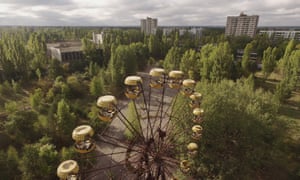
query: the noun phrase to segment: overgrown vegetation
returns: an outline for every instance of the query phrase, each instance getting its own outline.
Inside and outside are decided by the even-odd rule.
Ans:
[[[98,45],[91,42],[92,32],[101,32],[100,28],[78,28],[74,27],[54,28],[35,28],[23,27],[19,28],[0,28],[1,37],[0,44],[0,166],[1,179],[54,179],[57,164],[63,160],[73,158],[75,154],[72,145],[71,131],[79,124],[90,124],[99,133],[107,124],[99,121],[97,117],[96,98],[105,94],[112,94],[119,97],[123,95],[123,81],[126,76],[146,69],[148,65],[162,66],[168,70],[182,70],[190,78],[200,81],[197,90],[204,94],[203,107],[206,111],[203,137],[200,141],[199,159],[195,159],[196,168],[191,175],[204,179],[221,177],[227,179],[242,179],[246,178],[267,179],[279,179],[299,178],[300,167],[298,154],[300,145],[299,141],[300,135],[294,128],[299,126],[299,85],[300,57],[299,42],[283,40],[271,40],[264,36],[258,36],[253,39],[246,37],[225,37],[222,30],[205,30],[201,38],[188,33],[180,36],[176,30],[169,35],[163,35],[161,30],[155,35],[146,36],[136,29],[116,30],[105,30],[104,44]],[[84,57],[78,64],[65,64],[55,59],[50,59],[47,55],[47,43],[81,39]],[[237,60],[235,56],[238,49],[244,49],[242,60]],[[262,61],[262,76],[257,77],[257,64]],[[253,62],[249,57],[250,52],[257,52],[257,62]],[[178,130],[185,128],[186,124],[178,122]],[[180,108],[185,102],[179,98],[178,103]],[[274,82],[271,87],[265,88],[271,81]],[[279,76],[276,80],[271,79],[275,74]],[[132,112],[132,120],[137,119]],[[240,80],[243,76],[248,79]]]

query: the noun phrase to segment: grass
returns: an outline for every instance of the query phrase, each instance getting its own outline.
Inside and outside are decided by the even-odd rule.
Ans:
[[[289,132],[291,138],[296,141],[299,141],[300,144],[300,89],[296,90],[298,91],[293,91],[292,94],[292,96],[284,102],[281,106],[279,110],[280,117],[285,119],[289,124],[290,125]]]
[[[300,85],[298,82],[298,85],[294,91],[292,92],[291,97],[282,102],[279,109],[279,118],[283,120],[287,123],[286,150],[286,160],[288,163],[289,174],[292,180],[300,177],[299,151],[300,149]],[[264,78],[262,73],[260,72],[255,74],[255,83],[257,88],[262,88],[267,91],[274,93],[276,89],[276,85],[279,83],[282,78],[278,73],[273,73],[266,79]]]

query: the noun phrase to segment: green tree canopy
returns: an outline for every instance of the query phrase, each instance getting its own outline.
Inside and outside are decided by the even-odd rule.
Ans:
[[[201,105],[205,112],[204,118],[202,139],[197,142],[200,146],[199,158],[195,158],[196,169],[194,173],[197,178],[215,178],[220,177],[223,179],[249,179],[263,177],[269,172],[275,173],[270,175],[276,179],[276,168],[286,168],[282,163],[283,158],[285,157],[281,148],[283,138],[285,137],[285,127],[281,121],[277,118],[279,103],[275,96],[269,93],[266,93],[261,90],[254,90],[253,83],[249,83],[250,81],[241,80],[236,83],[226,80],[224,80],[219,83],[202,83],[198,84],[196,89],[203,94],[203,100]],[[261,171],[261,169],[266,169],[266,171]]]
[[[245,48],[243,54],[241,65],[244,75],[247,76],[251,73],[251,63],[250,54],[253,50],[254,47],[253,47],[252,43],[248,43]]]
[[[200,70],[199,64],[200,66],[199,58],[199,54],[197,54],[195,50],[190,49],[185,52],[181,59],[180,66],[180,70],[184,72],[185,74],[189,74],[189,78],[192,79],[199,80]]]
[[[203,79],[207,79],[213,81],[219,81],[225,78],[229,79],[230,78],[232,77],[233,63],[233,56],[230,48],[228,42],[221,42],[223,43],[219,43],[216,47],[211,44],[206,45],[202,48],[201,53],[201,57],[200,61],[201,65],[201,70],[200,74]]]
[[[37,131],[38,132],[34,126],[34,124],[38,121],[38,117],[36,113],[33,111],[19,110],[11,114],[9,114],[7,122],[5,123],[5,127],[8,134],[14,138],[17,142],[21,143],[25,143],[32,142],[38,138],[37,135]]]
[[[273,71],[276,66],[276,52],[277,48],[276,47],[272,49],[273,48],[269,47],[264,51],[263,55],[262,66],[262,70],[266,78],[269,74],[273,72]]]
[[[75,114],[71,112],[70,108],[66,101],[63,98],[62,100],[58,102],[56,114],[57,124],[57,130],[58,128],[59,135],[64,136],[68,138],[72,138],[71,137],[72,132],[76,125],[76,119]]]
[[[111,88],[114,93],[117,93],[120,88],[123,87],[123,81],[125,77],[125,76],[129,75],[136,74],[137,68],[137,57],[134,50],[127,45],[120,45],[115,48],[116,49],[112,48],[112,53],[108,68],[108,70],[110,74],[110,84]]]
[[[176,47],[172,47],[168,52],[164,60],[163,66],[165,70],[169,71],[174,70],[179,70],[180,68],[181,55],[181,51],[180,48]]]
[[[23,155],[21,161],[22,179],[28,180],[35,179],[43,179],[47,180],[54,179],[56,176],[56,171],[59,158],[58,153],[55,149],[55,145],[48,143],[44,143],[40,142],[38,143],[25,145],[24,149],[23,150]]]
[[[13,179],[17,177],[20,177],[20,171],[18,167],[19,165],[19,159],[17,150],[14,147],[10,146],[7,150],[6,152],[1,150],[0,153],[0,166],[1,178],[5,180]]]

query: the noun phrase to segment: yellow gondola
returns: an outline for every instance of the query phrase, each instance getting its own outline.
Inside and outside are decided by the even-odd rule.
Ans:
[[[67,160],[65,161],[64,161],[58,166],[57,171],[57,175],[60,179],[61,180],[67,180],[71,179],[73,180],[77,180],[79,179],[78,175],[79,169],[78,163],[76,161],[72,160]]]
[[[193,157],[197,155],[198,149],[198,145],[195,143],[190,143],[187,145],[188,153],[189,155]]]
[[[141,85],[142,81],[141,77],[137,76],[128,76],[124,81],[125,86],[126,84],[126,89],[125,93],[126,97],[130,99],[134,99],[138,97],[141,94],[142,90]]]
[[[87,125],[82,125],[77,127],[73,130],[72,137],[75,141],[75,142],[74,146],[76,151],[80,153],[88,153],[94,150],[96,146],[94,142],[91,137],[94,135],[94,132],[91,126]]]
[[[155,68],[151,69],[151,70],[149,74],[151,76],[150,87],[160,89],[158,88],[162,88],[164,83],[165,74],[165,70],[160,68]]]
[[[195,108],[196,108],[200,107],[202,98],[202,94],[198,92],[194,92],[191,96],[190,94],[190,98],[191,100],[189,106],[194,109]]]
[[[190,166],[191,166],[189,161],[187,160],[182,160],[180,163],[180,168],[182,172],[187,173],[190,171]]]
[[[169,76],[168,79],[168,84],[170,88],[175,89],[179,89],[181,87],[183,78],[184,77],[184,73],[181,71],[170,71],[168,75]]]
[[[193,111],[194,116],[193,121],[195,123],[202,123],[204,114],[204,110],[201,108],[195,108]]]
[[[196,82],[194,80],[190,79],[185,79],[182,83],[181,91],[184,95],[189,96],[194,92],[194,88],[196,84]]]
[[[194,125],[192,128],[192,138],[196,140],[197,140],[201,139],[202,135],[203,128],[199,125]]]
[[[99,109],[98,115],[101,120],[106,122],[110,122],[115,116],[117,114],[117,110],[116,108],[117,102],[115,97],[110,95],[105,95],[107,96],[102,96],[98,98],[97,103],[97,105]]]

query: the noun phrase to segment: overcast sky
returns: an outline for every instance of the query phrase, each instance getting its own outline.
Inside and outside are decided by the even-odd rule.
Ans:
[[[139,26],[142,18],[150,17],[157,18],[159,26],[170,25],[185,25],[208,26],[225,26],[226,20],[226,16],[233,15],[239,15],[241,11],[249,15],[260,15],[259,26],[300,26],[300,0],[0,0],[0,25],[30,25],[53,26]]]

